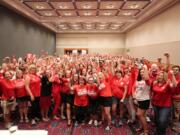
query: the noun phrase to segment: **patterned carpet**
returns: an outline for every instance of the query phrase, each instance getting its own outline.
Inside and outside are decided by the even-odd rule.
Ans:
[[[67,125],[66,121],[60,121],[62,120],[57,121],[55,120],[51,120],[53,121],[45,122],[41,122],[35,127],[31,127],[31,125],[26,123],[18,124],[18,128],[21,129],[25,129],[29,130],[36,129],[41,129],[46,130],[48,131],[48,135],[138,135],[141,133],[135,133],[134,127],[132,126],[125,125],[119,128],[113,127],[112,128],[110,131],[106,131],[103,126],[99,127],[95,127],[86,125],[79,125],[78,127],[70,126],[72,127],[67,127]],[[151,130],[150,135],[154,135],[155,133],[155,129],[153,125],[149,124]],[[176,133],[175,133],[169,129],[167,133],[167,135],[180,135],[180,134]],[[3,123],[1,121],[0,125],[0,129],[4,129]]]

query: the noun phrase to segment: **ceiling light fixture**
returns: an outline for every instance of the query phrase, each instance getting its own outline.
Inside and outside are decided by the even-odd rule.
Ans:
[[[53,14],[49,12],[44,13],[45,16],[52,16]]]
[[[82,8],[86,9],[90,9],[92,7],[88,4],[86,4],[82,6],[84,7]]]
[[[40,5],[36,5],[35,8],[38,9],[44,9],[44,6]]]
[[[67,9],[67,6],[63,5],[59,5],[59,8],[62,9]]]
[[[106,6],[106,8],[111,9],[113,9],[115,6],[111,4],[110,4]]]
[[[90,16],[92,14],[89,12],[85,12],[84,15],[86,16]]]
[[[71,16],[73,14],[69,12],[65,12],[64,15],[67,16]]]
[[[136,9],[140,6],[138,4],[134,3],[134,4],[127,6],[132,9]]]
[[[109,12],[105,12],[104,15],[106,16],[110,16],[112,14]]]
[[[130,12],[124,12],[123,15],[128,16],[132,15],[132,13]]]

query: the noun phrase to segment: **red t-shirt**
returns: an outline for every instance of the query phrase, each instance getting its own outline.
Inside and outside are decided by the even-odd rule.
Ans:
[[[74,90],[75,94],[74,103],[76,106],[80,106],[84,107],[89,105],[89,101],[88,96],[86,85],[80,86],[82,85],[76,85],[75,87],[74,85]]]
[[[54,95],[59,94],[60,94],[61,88],[62,90],[61,83],[62,83],[58,76],[59,75],[55,75],[53,78],[52,87],[52,94],[56,94]]]
[[[27,93],[25,87],[25,83],[24,79],[18,79],[14,81],[15,85],[15,94],[17,98],[27,96]]]
[[[2,97],[2,100],[7,100],[13,97],[15,97],[15,93],[14,89],[15,91],[15,86],[14,81],[5,79],[2,79],[0,82]]]
[[[111,82],[112,93],[113,95],[114,96],[118,98],[122,99],[124,92],[124,88],[126,84],[125,80],[122,78],[120,78],[120,79],[115,76],[114,76]]]
[[[169,84],[165,83],[167,84],[164,84],[160,86],[157,84],[153,84],[152,91],[153,92],[152,95],[153,93],[152,100],[152,104],[156,106],[163,107],[170,107],[172,104],[172,92],[170,87]]]
[[[172,88],[173,94],[173,100],[176,101],[180,101],[180,75],[178,75],[175,77],[177,82],[177,86],[174,88]]]
[[[70,78],[64,78],[62,79],[63,83],[63,84],[61,92],[64,93],[69,94],[70,90]]]
[[[29,74],[30,80],[30,89],[34,97],[39,97],[40,96],[41,88],[41,81],[39,77],[39,76],[33,74]]]
[[[105,87],[101,89],[99,89],[99,95],[102,97],[112,97],[112,93],[110,85],[109,78],[106,78],[104,82],[100,83],[106,86]]]
[[[87,85],[86,89],[87,87],[88,96],[92,99],[97,99],[98,95],[98,88],[94,83],[93,85],[87,84]]]

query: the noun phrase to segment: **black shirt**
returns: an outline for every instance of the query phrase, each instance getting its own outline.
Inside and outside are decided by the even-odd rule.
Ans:
[[[52,83],[51,83],[46,75],[43,75],[41,79],[41,96],[50,96],[51,95]]]

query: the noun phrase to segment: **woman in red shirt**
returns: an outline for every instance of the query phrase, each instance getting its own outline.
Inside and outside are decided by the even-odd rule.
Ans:
[[[89,102],[90,104],[89,106],[90,120],[88,124],[91,125],[94,121],[94,126],[98,126],[97,116],[96,113],[97,115],[97,110],[99,106],[98,99],[98,95],[99,97],[98,92],[98,88],[96,83],[94,83],[94,80],[92,76],[88,78],[87,90],[89,98]]]
[[[123,118],[124,106],[123,101],[124,103],[127,93],[127,85],[122,76],[122,71],[118,70],[115,71],[115,76],[113,78],[111,83],[113,96],[115,97],[118,102],[117,101],[115,106],[115,104],[113,104],[112,109],[114,116],[114,120],[118,119],[116,117],[116,112],[117,104],[120,100],[120,120],[118,126],[122,126],[122,121],[121,119]],[[116,123],[115,121],[114,123]]]
[[[19,109],[20,117],[20,122],[23,122],[25,119],[25,122],[29,122],[28,118],[27,114],[28,116],[28,102],[29,98],[26,91],[25,86],[25,81],[23,77],[23,72],[21,70],[17,70],[16,73],[16,80],[14,80],[15,84],[15,93]]]
[[[171,87],[174,87],[176,84],[174,80],[170,84],[170,80],[167,80],[167,73],[163,71],[160,71],[157,76],[157,78],[154,82],[152,88],[153,95],[152,98],[152,104],[154,107],[155,118],[155,122],[157,127],[157,135],[166,135],[166,129],[168,126],[170,118],[172,102],[172,92]]]
[[[32,119],[31,123],[32,125],[36,125],[36,124],[35,117],[37,121],[38,119],[39,121],[40,115],[40,111],[41,113],[39,103],[40,99],[41,85],[41,81],[39,76],[37,76],[36,71],[37,70],[36,66],[32,64],[32,65],[29,66],[29,73],[26,75],[25,80],[25,87],[30,97],[31,101],[31,115]]]
[[[53,117],[54,119],[59,120],[59,118],[57,116],[59,105],[60,107],[61,99],[60,92],[62,87],[61,86],[62,81],[60,79],[61,76],[57,75],[59,74],[55,74],[52,79],[52,94],[54,101]]]
[[[2,79],[0,84],[1,88],[1,94],[2,92],[1,99],[1,106],[3,110],[4,119],[5,123],[5,127],[8,128],[12,127],[11,126],[10,117],[11,117],[11,113],[10,113],[13,107],[13,105],[15,101],[15,91],[14,93],[15,88],[14,81],[10,80],[12,79],[12,76],[10,72],[9,71],[5,71],[3,75],[4,77],[4,79]]]
[[[80,77],[79,80],[79,85],[74,85],[72,88],[74,92],[75,96],[74,100],[74,104],[76,109],[76,118],[75,127],[77,127],[79,123],[83,123],[84,124],[86,117],[87,112],[87,108],[89,104],[88,94],[87,92],[86,83],[86,79],[84,77]]]
[[[100,103],[102,107],[102,119],[105,120],[103,119],[107,120],[108,124],[106,128],[106,130],[110,130],[111,122],[111,116],[110,112],[112,104],[112,94],[109,82],[109,79],[107,75],[105,79],[105,77],[103,73],[101,72],[100,71],[98,75],[99,79],[98,77],[99,81],[99,88],[98,86],[99,92],[99,94],[100,98],[99,96]]]

